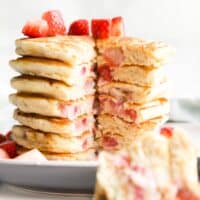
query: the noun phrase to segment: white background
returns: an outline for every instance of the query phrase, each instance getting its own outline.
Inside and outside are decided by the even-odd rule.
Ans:
[[[171,82],[171,93],[173,97],[187,97],[192,98],[200,96],[200,81],[199,77],[200,71],[200,64],[199,60],[200,56],[200,0],[97,0],[12,0],[0,0],[0,86],[0,122],[4,129],[8,129],[6,121],[11,119],[11,108],[8,104],[7,96],[11,91],[9,84],[9,80],[15,74],[8,66],[8,60],[17,57],[14,53],[14,39],[22,37],[21,30],[24,24],[28,19],[39,18],[43,12],[49,9],[60,9],[64,16],[67,26],[73,20],[80,18],[89,18],[110,17],[120,15],[124,17],[125,21],[126,34],[130,36],[135,36],[147,39],[161,40],[175,46],[176,50],[176,54],[172,63],[165,67]]]

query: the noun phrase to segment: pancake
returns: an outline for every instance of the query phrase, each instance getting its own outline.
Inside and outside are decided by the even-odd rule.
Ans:
[[[162,83],[166,82],[167,79],[164,73],[162,68],[150,68],[132,65],[130,66],[114,67],[110,66],[107,64],[100,64],[98,61],[98,69],[99,77],[98,81],[102,84],[105,84],[106,82],[113,81],[117,81],[126,83],[135,84],[141,86],[156,86]]]
[[[155,100],[156,99],[162,98],[167,96],[167,90],[168,84],[166,83],[161,84],[154,87],[144,87],[136,85],[129,84],[121,82],[116,82],[112,81],[103,85],[98,85],[98,92],[102,94],[106,94],[114,97],[120,100],[120,101],[124,101],[141,104],[144,103]]]
[[[104,199],[114,200],[127,199],[153,199],[196,199],[194,200],[200,199],[200,186],[198,181],[197,164],[197,152],[192,143],[191,143],[183,132],[176,128],[172,130],[172,136],[164,137],[158,134],[148,135],[141,135],[133,140],[133,145],[127,149],[114,153],[102,152],[99,156],[99,166],[97,171],[95,195],[93,199],[97,200]]]
[[[24,113],[17,109],[14,113],[14,119],[21,123],[22,125],[27,126],[31,128],[45,132],[57,133],[66,137],[71,137],[78,136],[82,135],[83,132],[90,130],[92,130],[94,126],[94,118],[92,114],[87,115],[83,115],[76,119],[72,121],[68,119],[64,118],[62,118],[48,117],[35,114]]]
[[[86,150],[92,147],[94,147],[93,138],[93,133],[88,131],[83,133],[81,136],[77,137],[64,137],[60,135],[57,134],[47,133],[32,129],[25,126],[21,126],[15,125],[12,129],[11,139],[12,138],[19,145],[25,148],[30,149],[36,148],[41,151],[47,152],[58,153],[72,153],[81,152]]]
[[[93,112],[94,96],[87,96],[77,100],[73,101],[64,101],[58,100],[51,98],[35,95],[27,94],[15,93],[17,94],[12,94],[9,96],[10,102],[17,106],[20,110],[26,113],[32,113],[39,114],[45,116],[55,117],[68,118],[69,120],[73,120],[82,115],[91,113]]]
[[[94,94],[95,91],[94,88],[95,83],[92,78],[87,79],[85,83],[81,86],[83,87],[77,86],[70,86],[62,82],[50,79],[31,76],[27,76],[23,75],[23,76],[14,77],[11,81],[11,86],[19,92],[29,93],[38,94],[54,98],[65,101],[78,99],[84,97],[82,96]]]
[[[147,121],[140,124],[130,123],[123,120],[117,117],[110,115],[106,114],[102,114],[97,117],[99,131],[101,131],[103,135],[105,133],[117,134],[121,135],[124,137],[128,137],[132,140],[133,135],[143,134],[145,132],[150,132],[155,131],[158,127],[160,125],[164,123],[167,119],[167,117],[165,116],[161,116]]]
[[[119,117],[128,122],[133,122],[137,124],[140,123],[147,121],[147,120],[155,118],[160,116],[167,115],[169,112],[169,103],[167,99],[159,99],[143,104],[136,104],[124,102],[117,99],[108,95],[99,95],[99,100],[100,114],[108,114]]]
[[[86,150],[81,152],[71,153],[58,153],[46,152],[42,152],[43,155],[49,160],[61,160],[72,161],[85,160],[87,161],[94,160],[98,159],[96,157],[95,150],[94,148],[90,148]],[[17,150],[18,155],[20,155],[30,150],[31,149],[24,148],[18,145]]]
[[[137,38],[125,37],[111,37],[113,38],[105,39],[101,39],[97,40],[97,48],[100,55],[104,57],[105,63],[109,63],[111,65],[116,66],[133,65],[146,66],[159,67],[166,63],[169,59],[173,53],[174,51],[172,48],[165,44],[161,42],[155,42],[142,40]]]
[[[55,60],[46,59],[42,58],[26,57],[22,57],[24,58],[19,58],[15,60],[11,60],[10,62],[10,66],[16,71],[20,73],[28,75],[39,76],[53,79],[57,80],[62,81],[69,85],[73,85],[82,84],[89,76],[91,77],[95,77],[94,73],[92,71],[93,67],[91,61],[90,63],[82,64],[74,66],[71,66],[65,63]]]
[[[76,65],[89,62],[91,60],[95,59],[96,53],[94,48],[95,44],[94,40],[90,37],[84,36],[58,36],[54,37],[50,37],[32,38],[25,38],[16,40],[16,53],[23,56],[29,56],[46,58],[59,60],[69,64],[70,65]]]

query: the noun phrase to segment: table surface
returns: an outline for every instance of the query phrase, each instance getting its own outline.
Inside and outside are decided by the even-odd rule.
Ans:
[[[0,200],[36,200],[34,199],[41,200],[47,200],[51,199],[62,200],[90,200],[92,199],[92,195],[90,194],[78,194],[56,193],[52,193],[41,191],[36,191],[29,189],[22,188],[5,184],[0,184]]]

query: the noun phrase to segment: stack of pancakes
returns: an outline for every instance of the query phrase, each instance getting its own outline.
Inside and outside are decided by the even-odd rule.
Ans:
[[[135,135],[153,131],[162,123],[166,121],[169,110],[169,103],[167,97],[167,82],[165,74],[162,67],[166,62],[172,51],[170,47],[160,42],[150,42],[134,38],[122,37],[99,40],[97,42],[97,48],[99,54],[97,58],[99,78],[98,79],[99,107],[97,139],[99,146],[105,149],[116,150],[130,144],[134,138]]]
[[[88,37],[68,36],[56,36],[56,37],[20,39],[16,41],[16,53],[22,57],[10,61],[10,66],[22,75],[12,78],[11,83],[12,87],[17,90],[17,94],[10,94],[10,100],[17,108],[14,113],[14,117],[20,124],[13,127],[11,136],[20,147],[20,152],[29,149],[36,148],[43,152],[48,159],[85,160],[94,158],[94,138],[93,134],[94,126],[94,117],[93,108],[95,88],[94,62],[96,57],[95,44],[92,38]]]

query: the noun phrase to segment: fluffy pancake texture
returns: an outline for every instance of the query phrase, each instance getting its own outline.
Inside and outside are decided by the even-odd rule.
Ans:
[[[200,186],[198,181],[197,166],[197,151],[186,136],[182,130],[175,128],[171,136],[166,137],[158,134],[148,135],[150,134],[141,135],[135,138],[130,148],[121,151],[116,154],[103,152],[99,157],[99,167],[97,173],[97,178],[96,189],[94,199],[97,200],[104,198],[111,200],[130,199],[136,199],[142,196],[143,199],[156,199],[160,200],[167,199],[200,199]]]
[[[91,76],[95,77],[94,73],[90,71],[92,71],[92,64],[91,62],[73,66],[70,65],[56,60],[52,60],[43,58],[25,57],[24,57],[13,60],[11,60],[10,63],[11,67],[18,72],[23,74],[44,77],[62,81],[69,85],[74,85],[81,84],[85,81],[87,77]]]
[[[90,37],[82,36],[57,36],[55,37],[30,38],[20,39],[16,40],[16,53],[23,56],[29,56],[46,58],[59,60],[67,63],[70,65],[76,65],[89,62],[91,60],[95,59],[96,53],[94,48],[95,44],[94,40]]]
[[[165,96],[167,96],[167,87],[168,89],[167,83],[160,84],[154,87],[142,87],[137,85],[124,83],[120,82],[116,82],[112,81],[103,85],[99,85],[98,88],[98,92],[101,94],[108,94],[108,95],[116,97],[118,99],[131,102],[138,103],[138,104],[145,103],[149,101],[151,101],[155,99],[162,98]]]
[[[165,83],[167,79],[164,73],[162,68],[150,68],[133,65],[128,66],[117,67],[113,67],[105,64],[99,64],[98,67],[99,77],[99,81],[102,84],[106,83],[106,81],[117,81],[126,83],[135,84],[141,86],[155,86],[161,83]]]
[[[16,93],[17,94],[11,94],[9,97],[10,101],[15,105],[22,111],[26,113],[32,113],[39,114],[45,116],[57,117],[66,118],[73,120],[78,117],[84,114],[88,114],[93,112],[94,96],[87,96],[77,100],[73,101],[63,101],[51,98],[36,95]]]
[[[137,104],[120,101],[115,98],[108,95],[99,95],[100,109],[100,114],[108,114],[119,117],[126,121],[130,122],[141,123],[146,121],[163,115],[167,115],[169,112],[169,103],[167,99],[159,99],[143,104]]]
[[[25,126],[21,126],[15,125],[12,129],[12,133],[11,138],[19,145],[25,148],[30,149],[36,148],[43,152],[62,153],[72,153],[81,152],[92,147],[93,147],[93,133],[90,131],[83,133],[81,136],[77,137],[65,137],[57,134],[47,133],[32,129]]]
[[[84,115],[79,117],[72,121],[68,119],[64,118],[60,118],[48,117],[35,114],[24,113],[17,109],[14,113],[14,119],[24,125],[40,131],[55,133],[65,136],[70,137],[75,136],[79,136],[84,132],[90,130],[92,130],[94,126],[94,118],[92,114],[88,115]]]
[[[78,86],[70,86],[60,81],[58,81],[51,79],[37,77],[31,76],[24,76],[26,75],[22,76],[14,77],[11,81],[11,86],[19,92],[28,93],[39,94],[44,96],[48,96],[56,99],[63,100],[65,101],[78,99],[83,97],[83,96],[92,94],[95,92],[94,87],[95,84],[92,78],[86,80],[85,84],[82,85],[82,87]]]
[[[171,55],[174,51],[172,48],[165,44],[161,42],[159,42],[145,41],[137,38],[129,37],[114,37],[112,38],[97,40],[97,47],[100,54],[104,57],[105,61],[105,63],[109,63],[115,66],[134,65],[159,67],[167,62]]]
[[[99,131],[100,131],[103,133],[111,133],[118,134],[124,137],[126,137],[130,139],[131,142],[133,135],[142,134],[146,132],[151,132],[156,130],[158,126],[162,124],[166,119],[168,117],[164,116],[161,116],[147,121],[139,124],[131,123],[125,121],[115,116],[114,116],[107,114],[102,114],[97,117]]]

